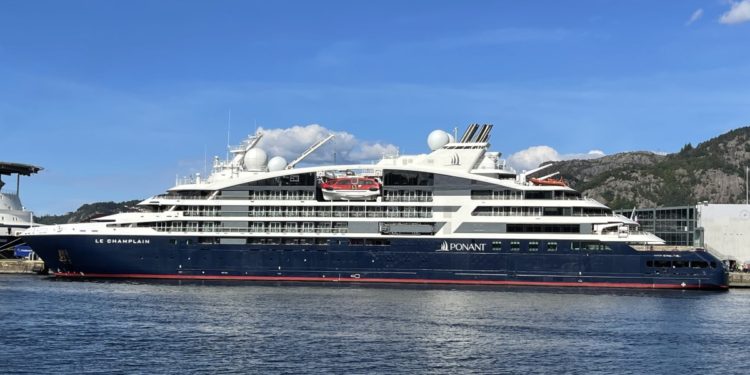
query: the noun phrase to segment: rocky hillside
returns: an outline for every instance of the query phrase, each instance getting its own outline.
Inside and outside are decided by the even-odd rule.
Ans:
[[[592,160],[575,160],[556,162],[554,166],[537,174],[544,174],[551,170],[560,172],[573,188],[616,209],[638,207],[675,206],[693,204],[700,201],[708,201],[712,203],[743,203],[745,199],[745,166],[750,166],[750,126],[734,130],[693,147],[688,143],[680,152],[667,155],[659,155],[648,152],[635,152],[623,153]]]
[[[77,223],[89,221],[92,219],[120,212],[131,212],[138,211],[136,205],[141,200],[134,200],[123,202],[102,202],[89,204],[85,204],[74,212],[70,212],[62,215],[50,215],[35,217],[35,222],[46,225],[55,224]]]

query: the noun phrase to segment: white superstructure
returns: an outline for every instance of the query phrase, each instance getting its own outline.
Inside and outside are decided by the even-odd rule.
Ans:
[[[320,141],[289,165],[283,158],[272,157],[256,146],[261,134],[252,136],[240,146],[232,149],[232,157],[224,162],[215,157],[212,174],[204,178],[199,175],[180,181],[165,194],[154,196],[139,203],[144,212],[117,214],[97,219],[92,223],[65,225],[32,229],[29,234],[83,234],[155,236],[197,236],[208,244],[239,244],[260,241],[314,241],[318,238],[354,237],[374,241],[392,238],[489,239],[514,243],[519,240],[548,241],[579,241],[586,244],[621,242],[643,244],[664,243],[657,236],[638,231],[638,224],[592,199],[586,198],[567,186],[542,186],[529,182],[526,174],[519,174],[506,167],[498,152],[489,152],[490,125],[472,125],[459,140],[440,130],[431,133],[428,139],[430,153],[418,155],[386,155],[377,163],[368,164],[297,167],[297,163],[315,149]],[[381,182],[380,190],[366,199],[348,200],[331,200],[331,194],[322,194],[321,183],[345,176],[366,177]]]
[[[25,209],[22,204],[19,196],[20,190],[20,176],[33,174],[38,172],[41,168],[30,165],[14,163],[0,162],[0,248],[10,244],[19,234],[33,225],[33,214]],[[3,175],[11,176],[16,174],[16,189],[14,193],[4,188],[6,184],[2,179]]]

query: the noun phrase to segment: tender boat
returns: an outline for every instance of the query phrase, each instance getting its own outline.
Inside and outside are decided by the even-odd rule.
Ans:
[[[373,178],[353,176],[347,177],[328,179],[320,185],[324,199],[330,201],[361,201],[376,200],[380,195],[380,184]]]
[[[566,182],[561,178],[557,179],[553,178],[531,178],[529,181],[536,185],[541,186],[559,186],[563,187],[568,186]]]

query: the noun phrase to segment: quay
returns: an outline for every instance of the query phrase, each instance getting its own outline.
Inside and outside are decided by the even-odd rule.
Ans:
[[[750,288],[750,273],[742,272],[731,272],[729,275],[729,288]]]
[[[13,259],[0,259],[0,274],[31,274],[42,273],[44,270],[44,262],[41,260]]]

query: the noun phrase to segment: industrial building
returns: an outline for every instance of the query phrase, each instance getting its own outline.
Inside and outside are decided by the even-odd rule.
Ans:
[[[704,248],[720,254],[728,260],[735,261],[740,264],[745,263],[750,263],[750,204],[715,204],[701,203],[694,206],[666,207],[615,211],[620,214],[637,220],[644,231],[651,232],[665,240],[667,245],[674,246],[688,246]]]

